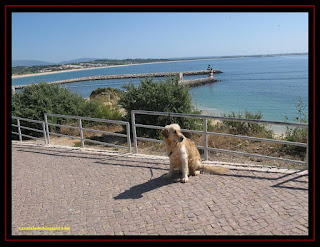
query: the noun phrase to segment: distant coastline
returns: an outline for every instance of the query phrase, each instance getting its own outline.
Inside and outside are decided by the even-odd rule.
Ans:
[[[20,75],[12,75],[12,79],[18,78],[29,77],[45,75],[52,74],[64,73],[77,71],[88,70],[98,69],[103,68],[114,67],[116,66],[106,66],[104,67],[95,67],[89,68],[75,69],[71,69],[60,71],[43,72],[41,73],[32,73]],[[124,66],[122,65],[117,65],[120,66]]]
[[[158,62],[141,63],[131,64],[115,65],[96,67],[76,69],[72,69],[60,71],[45,72],[39,73],[35,73],[20,75],[12,75],[12,78],[19,78],[36,76],[52,74],[61,73],[78,71],[89,70],[99,69],[117,67],[132,66],[137,65],[141,65],[152,64],[163,63],[180,62],[184,62],[200,60],[211,60],[216,59],[214,58],[206,58],[208,59],[202,58],[204,59],[199,59],[181,60],[177,60]],[[231,58],[229,59],[233,59],[235,58]],[[215,58],[217,59],[219,59],[219,58]]]
[[[107,68],[118,67],[128,66],[139,65],[152,64],[161,63],[182,62],[194,61],[199,60],[214,60],[229,59],[233,59],[262,57],[266,57],[285,56],[304,55],[308,55],[308,53],[285,53],[283,54],[277,54],[255,55],[249,55],[229,56],[209,57],[181,58],[177,58],[172,60],[166,61],[151,62],[143,63],[127,64],[117,65],[113,65],[97,67],[93,67],[74,69],[68,69],[60,71],[55,71],[36,73],[32,73],[20,75],[12,75],[12,79],[18,78],[29,77],[44,75],[61,73],[65,73],[77,71],[90,70]]]

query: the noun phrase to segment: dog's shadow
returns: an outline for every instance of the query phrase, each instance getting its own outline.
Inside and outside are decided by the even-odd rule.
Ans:
[[[128,199],[138,199],[142,198],[144,193],[149,192],[155,189],[157,189],[170,184],[177,182],[179,180],[172,178],[165,178],[163,174],[162,176],[150,180],[142,184],[136,185],[114,197],[115,200]]]

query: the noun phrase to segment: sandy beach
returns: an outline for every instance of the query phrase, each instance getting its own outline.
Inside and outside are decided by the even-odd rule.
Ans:
[[[12,79],[17,78],[29,77],[36,76],[52,74],[63,73],[78,71],[87,70],[99,69],[104,68],[115,67],[117,66],[104,66],[102,67],[95,67],[87,68],[75,69],[71,69],[59,71],[46,72],[40,73],[35,73],[19,75],[12,75]],[[121,66],[125,66],[123,65],[118,65]]]

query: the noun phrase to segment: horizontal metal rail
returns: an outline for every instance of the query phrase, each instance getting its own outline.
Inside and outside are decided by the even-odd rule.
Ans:
[[[42,124],[43,122],[44,121],[30,119],[19,117],[12,116],[12,119],[16,119],[17,120],[29,122]]]
[[[127,147],[115,144],[102,142],[94,140],[84,138],[83,140],[86,141],[91,142],[93,143],[107,146],[119,148],[127,149]]]
[[[49,133],[52,135],[63,137],[67,137],[68,138],[81,140],[81,138],[79,137],[68,135],[58,133],[52,132]]]
[[[137,140],[146,141],[155,142],[160,143],[164,143],[162,142],[164,141],[155,139],[149,138],[137,137],[136,136]]]
[[[21,136],[27,137],[32,139],[39,140],[39,139],[43,139],[44,138],[40,138],[32,136],[25,134],[21,134]]]
[[[65,115],[59,114],[45,113],[45,116],[59,117],[63,118],[78,119],[89,121],[103,122],[108,123],[114,124],[127,125],[128,123],[129,122],[117,120],[102,119],[98,118],[83,117],[79,116]]]
[[[306,143],[292,142],[288,141],[278,140],[263,138],[253,137],[249,136],[237,135],[223,133],[213,132],[207,132],[207,134],[221,136],[238,138],[251,140],[252,141],[259,141],[272,142],[280,144],[293,145],[304,147],[308,146],[307,145]],[[140,124],[136,124],[136,127],[152,129],[156,129],[161,130],[164,128],[160,126],[146,125]],[[199,134],[203,134],[203,131],[181,129],[182,132],[193,133]]]
[[[43,133],[43,130],[36,129],[23,126],[20,126],[21,129],[25,129],[30,130],[37,132]]]
[[[81,141],[81,147],[84,147],[85,141],[112,147],[128,149],[128,152],[131,152],[130,126],[128,122],[123,121],[103,119],[77,116],[59,114],[45,113],[44,116],[47,135],[48,143],[50,143],[50,134],[70,138],[77,139]],[[84,131],[88,132],[92,132],[111,135],[122,137],[127,137],[127,147],[125,146],[102,142],[84,138]],[[126,134],[117,133],[106,131],[84,128],[81,121],[90,121],[107,123],[112,124],[126,125]],[[58,133],[50,132],[49,126],[63,127],[64,128],[79,129],[80,137],[70,135],[66,135]],[[60,124],[50,123],[49,124],[48,117],[65,118],[70,119],[74,119],[78,120],[78,126],[73,126]]]
[[[43,130],[36,129],[23,126],[19,126],[14,124],[12,124],[12,127],[16,127],[19,128],[20,127],[22,129],[32,130],[33,131],[43,133]]]
[[[293,127],[308,128],[308,124],[302,123],[283,122],[275,121],[270,121],[255,119],[249,119],[226,117],[206,115],[194,114],[177,113],[161,112],[152,111],[136,110],[131,111],[133,135],[134,148],[136,153],[138,152],[137,140],[156,142],[161,143],[161,140],[152,139],[143,137],[138,137],[136,133],[136,128],[145,128],[152,129],[161,130],[165,127],[151,125],[147,125],[136,123],[136,114],[147,115],[152,115],[172,117],[181,117],[188,118],[203,119],[203,131],[193,130],[187,130],[183,129],[180,131],[191,133],[202,134],[204,138],[204,145],[196,147],[204,150],[204,156],[205,160],[208,160],[208,152],[210,151],[225,152],[249,156],[283,161],[301,164],[307,164],[307,160],[303,161],[287,159],[263,155],[223,149],[213,148],[208,146],[208,136],[213,135],[226,137],[246,139],[252,141],[259,141],[268,142],[286,145],[291,145],[305,147],[307,148],[306,153],[307,155],[308,151],[308,143],[293,142],[289,141],[255,137],[240,135],[236,135],[224,133],[212,132],[207,131],[207,120],[212,119],[224,121],[232,121],[254,123],[262,124],[279,125],[284,125]]]
[[[136,124],[136,127],[144,128],[155,129],[161,130],[165,127],[158,126],[148,125]],[[193,133],[197,134],[201,134],[204,132],[202,131],[193,130],[181,129],[182,132]]]
[[[260,123],[265,124],[284,125],[297,127],[308,128],[308,124],[302,123],[283,122],[277,121],[271,121],[255,119],[248,119],[238,118],[228,117],[216,116],[208,115],[194,114],[176,113],[160,112],[152,111],[136,110],[132,110],[132,114],[154,115],[173,117],[181,117],[194,118],[209,119],[213,119],[231,121],[243,122]]]
[[[64,125],[60,124],[48,123],[50,126],[60,127],[65,128],[75,129],[79,129],[79,127],[77,126]]]
[[[244,152],[237,151],[231,150],[223,149],[208,147],[208,151],[209,150],[220,152],[223,152],[239,154],[247,156],[262,158],[264,158],[283,161],[294,163],[301,164],[305,164],[305,162],[303,161],[287,159],[276,157],[269,156],[257,154],[255,154]]]
[[[291,145],[299,146],[303,147],[307,147],[307,144],[305,143],[295,142],[279,140],[264,138],[255,137],[239,135],[228,134],[224,133],[212,132],[207,132],[207,134],[220,136],[229,137],[245,139],[253,141],[258,141],[271,142],[280,144]]]
[[[99,133],[106,134],[116,136],[123,137],[127,137],[127,135],[119,133],[117,133],[106,131],[96,130],[94,129],[82,128],[83,131],[85,131]]]
[[[45,144],[47,143],[45,127],[45,123],[43,121],[35,120],[24,118],[12,116],[12,119],[15,119],[17,122],[17,124],[12,124],[13,127],[17,127],[18,128],[18,132],[10,132],[19,136],[19,140],[21,141],[24,139],[21,137],[26,137],[32,139],[40,140],[43,139]],[[42,130],[34,128],[23,126],[22,127],[21,121],[34,123],[39,124],[41,124],[42,128]],[[26,129],[31,131],[43,133],[43,137],[36,137],[22,133],[21,129]]]

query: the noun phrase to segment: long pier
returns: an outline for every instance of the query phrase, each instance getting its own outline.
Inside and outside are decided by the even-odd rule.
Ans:
[[[142,78],[151,77],[159,77],[180,76],[181,79],[181,72],[183,76],[196,75],[206,75],[204,74],[210,75],[210,71],[206,70],[199,70],[197,71],[173,72],[162,72],[150,73],[130,74],[108,75],[94,76],[75,78],[64,80],[50,82],[50,84],[63,84],[76,82],[89,81],[100,80],[119,79]],[[21,89],[29,85],[15,85],[17,86],[12,86],[12,90],[19,89]],[[190,81],[194,81],[201,80],[202,79],[194,79],[196,80],[190,80],[189,84],[188,81],[183,81],[181,80],[181,83],[191,86],[192,82]],[[223,73],[219,70],[213,70],[213,74],[219,73]],[[208,78],[202,78],[203,79],[207,79],[204,81],[209,81]],[[212,82],[212,77],[211,80]]]

